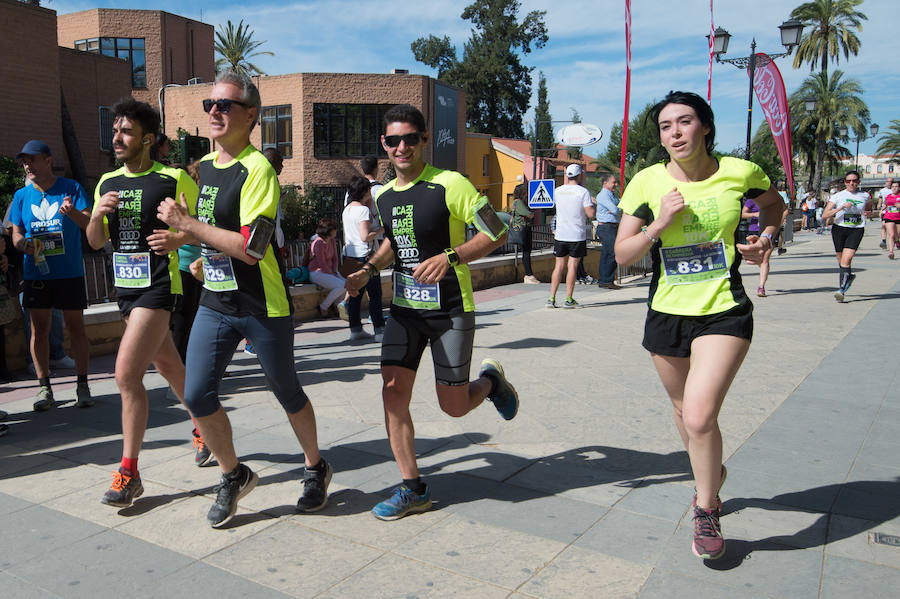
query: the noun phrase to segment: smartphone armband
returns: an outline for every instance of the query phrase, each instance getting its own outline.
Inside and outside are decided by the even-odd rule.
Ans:
[[[274,234],[276,225],[274,220],[265,216],[261,215],[255,219],[250,228],[250,234],[245,249],[245,253],[249,256],[258,260],[262,260]]]

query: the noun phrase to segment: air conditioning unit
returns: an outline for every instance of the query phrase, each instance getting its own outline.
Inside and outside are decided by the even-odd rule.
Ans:
[[[401,75],[405,75],[409,74],[409,73],[408,69],[392,69],[390,74]]]
[[[187,85],[193,85],[202,84],[203,82],[202,78],[198,77],[193,77],[195,78],[192,78],[187,81]]]

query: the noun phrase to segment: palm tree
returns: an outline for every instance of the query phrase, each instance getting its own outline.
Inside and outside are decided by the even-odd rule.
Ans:
[[[884,132],[880,138],[880,143],[877,150],[877,154],[891,154],[891,161],[900,162],[900,120],[894,119],[889,127],[890,132]]]
[[[267,74],[248,60],[253,57],[263,55],[274,56],[274,52],[266,51],[254,52],[258,47],[267,42],[253,40],[253,31],[249,30],[249,25],[244,25],[242,19],[236,29],[229,19],[225,28],[221,24],[216,32],[215,50],[221,57],[216,60],[215,65],[217,73],[225,68],[242,74],[251,75],[263,75]]]
[[[829,60],[833,60],[837,64],[842,53],[847,60],[850,54],[857,55],[861,46],[857,33],[862,31],[861,21],[867,20],[867,15],[855,9],[864,0],[814,0],[800,5],[792,11],[791,17],[803,22],[808,32],[803,35],[794,58],[793,67],[798,68],[804,63],[809,63],[811,72],[817,64],[821,64],[821,72],[827,74]]]
[[[836,70],[830,77],[826,73],[822,72],[809,76],[791,96],[789,100],[791,115],[800,115],[796,123],[797,128],[802,131],[808,129],[815,131],[815,167],[813,184],[817,197],[821,189],[822,172],[826,151],[826,146],[838,136],[837,128],[843,125],[857,132],[866,130],[870,119],[869,109],[862,98],[863,88],[856,79],[843,79],[844,73],[840,70]],[[809,114],[803,107],[807,99],[816,99],[816,109]]]

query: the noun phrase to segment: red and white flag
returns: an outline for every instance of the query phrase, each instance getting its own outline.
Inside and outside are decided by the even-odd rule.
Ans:
[[[755,93],[765,115],[773,138],[784,168],[787,180],[788,193],[793,197],[792,146],[790,117],[787,97],[783,79],[777,66],[769,56],[763,53],[757,53],[754,86]]]
[[[628,134],[629,116],[630,90],[631,68],[631,19],[630,0],[625,0],[625,30],[626,52],[626,79],[625,100],[620,163],[620,189],[624,190],[625,186],[625,166]]]
[[[710,22],[709,45],[708,81],[708,95],[707,100],[711,105],[711,78],[713,65],[715,32],[713,14],[713,0],[710,0]]]

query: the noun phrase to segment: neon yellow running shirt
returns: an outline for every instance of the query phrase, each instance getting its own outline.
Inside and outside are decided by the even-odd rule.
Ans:
[[[756,198],[770,187],[770,180],[756,164],[732,157],[721,157],[717,171],[706,180],[695,182],[676,181],[661,162],[639,172],[626,188],[619,206],[625,212],[649,223],[659,214],[662,197],[676,187],[685,199],[685,208],[662,233],[651,249],[653,270],[648,303],[653,310],[674,315],[697,316],[721,313],[749,301],[744,291],[739,272],[740,255],[735,249],[735,234],[739,223],[743,197]]]

